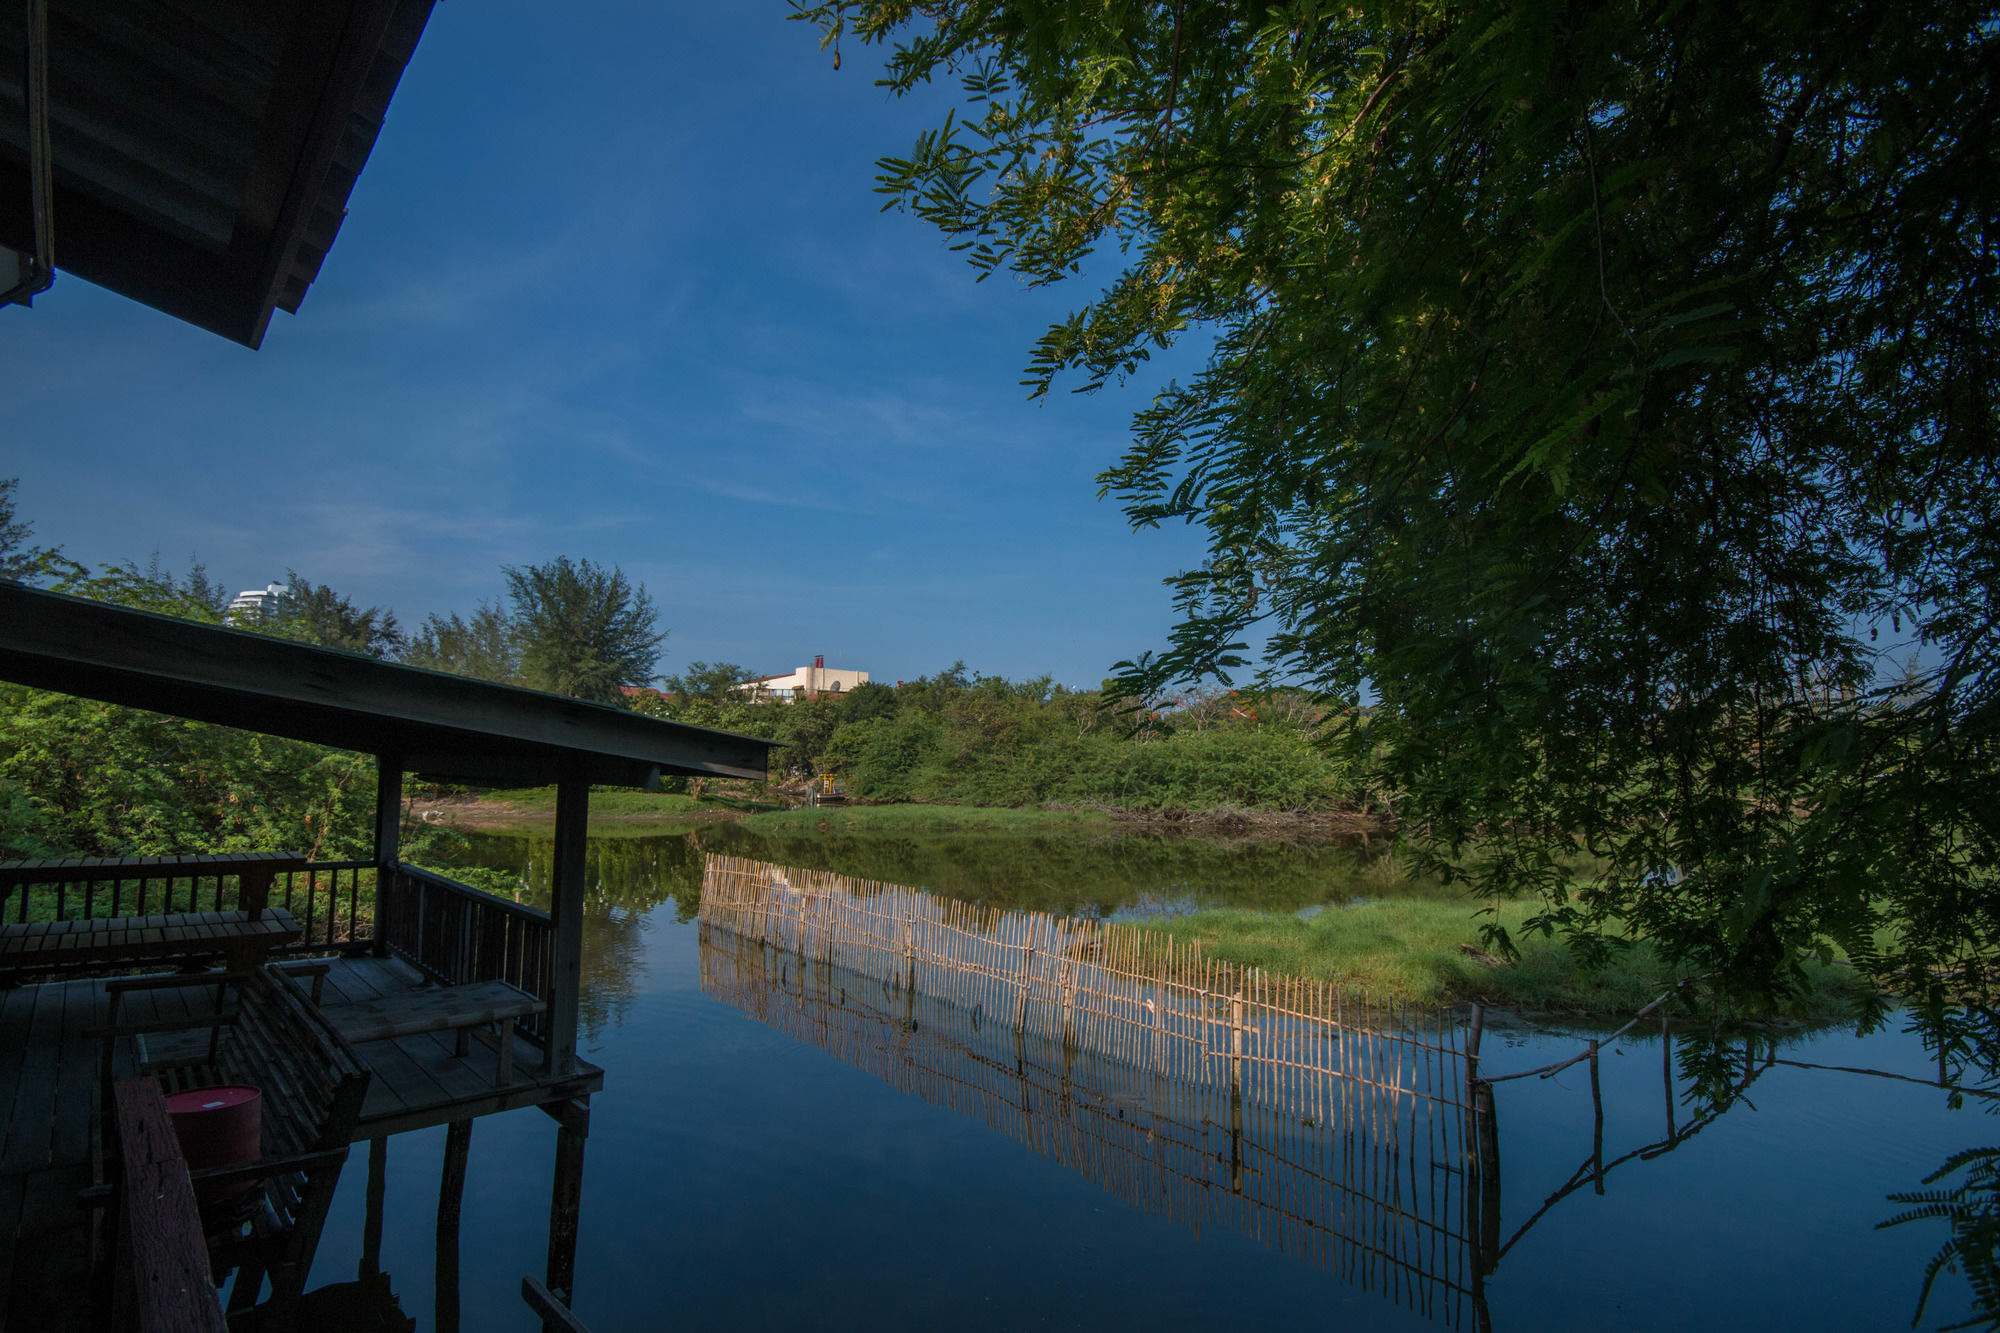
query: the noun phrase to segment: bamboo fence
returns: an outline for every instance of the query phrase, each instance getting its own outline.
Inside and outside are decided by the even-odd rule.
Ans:
[[[700,912],[702,982],[707,993],[929,1101],[974,1117],[1089,1178],[1128,1203],[1195,1229],[1222,1224],[1457,1328],[1469,1307],[1483,1317],[1477,1112],[1467,1090],[1476,1065],[1455,1025],[1320,985],[1206,958],[1197,946],[1133,927],[967,905],[907,888],[729,857],[708,856]]]

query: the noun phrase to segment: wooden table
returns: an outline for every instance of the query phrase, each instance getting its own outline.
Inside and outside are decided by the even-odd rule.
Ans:
[[[364,1000],[323,1005],[320,1012],[350,1044],[449,1030],[456,1033],[458,1056],[469,1054],[469,1029],[492,1024],[498,1029],[496,1087],[512,1083],[514,1028],[518,1019],[545,1011],[547,1003],[504,981],[490,981],[408,991]],[[293,975],[309,974],[325,964],[279,964]]]

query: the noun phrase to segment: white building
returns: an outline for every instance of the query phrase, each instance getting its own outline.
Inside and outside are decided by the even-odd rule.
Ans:
[[[239,592],[224,610],[223,617],[226,624],[257,620],[275,608],[275,603],[290,591],[288,587],[274,582],[262,590],[246,590]]]
[[[867,671],[825,667],[823,656],[816,656],[812,665],[799,667],[793,672],[757,678],[740,683],[736,689],[787,702],[799,698],[810,698],[822,694],[841,694],[852,690],[870,679]]]

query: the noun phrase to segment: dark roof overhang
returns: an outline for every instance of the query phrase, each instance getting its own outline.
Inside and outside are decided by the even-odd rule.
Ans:
[[[763,779],[772,741],[653,718],[607,705],[409,667],[361,655],[127,609],[0,581],[0,680],[177,716],[394,758],[404,769],[444,780],[531,786],[574,776],[599,784],[642,786],[661,773]]]
[[[53,167],[53,251],[56,267],[248,346],[259,346],[274,308],[295,313],[334,238],[397,85],[427,21],[434,0],[78,0],[51,5],[47,30],[48,106]],[[0,246],[33,252],[26,104],[22,81],[27,39],[21,4],[0,5]]]

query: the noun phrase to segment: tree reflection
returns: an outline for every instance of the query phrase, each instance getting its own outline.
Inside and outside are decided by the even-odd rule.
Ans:
[[[1972,1315],[1946,1328],[2000,1327],[2000,1147],[1966,1149],[1951,1156],[1922,1182],[1924,1188],[1889,1195],[1890,1202],[1904,1206],[1904,1211],[1878,1224],[1882,1229],[1917,1223],[1942,1224],[1948,1232],[1925,1268],[1911,1325],[1921,1322],[1942,1274],[1962,1273],[1972,1289]],[[1963,1106],[1968,1096],[1979,1099],[1988,1113],[2000,1111],[2000,1012],[1983,1003],[1952,1004],[1935,999],[1914,1009],[1911,1030],[1919,1032],[1938,1063],[1939,1081],[1953,1110]]]

